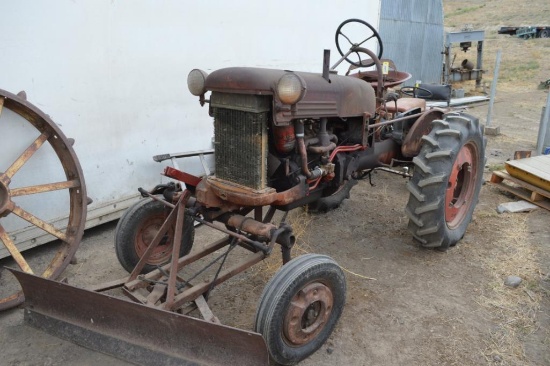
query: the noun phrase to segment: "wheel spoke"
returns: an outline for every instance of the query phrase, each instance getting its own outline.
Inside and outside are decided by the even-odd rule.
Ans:
[[[376,36],[374,34],[372,35],[369,37],[368,37],[364,40],[358,44],[357,45],[357,46],[361,46],[361,45],[374,37]]]
[[[77,178],[73,180],[47,184],[11,189],[10,191],[12,197],[19,196],[28,195],[58,190],[72,188],[80,187],[80,182]]]
[[[353,45],[353,42],[343,33],[339,33],[351,44],[349,45]]]
[[[36,226],[50,234],[66,242],[69,240],[66,234],[58,230],[54,227],[48,223],[36,217],[17,206],[11,211],[16,215],[28,222]]]
[[[7,250],[8,250],[13,258],[17,263],[21,269],[25,272],[33,274],[32,270],[9,236],[2,226],[0,224],[0,241],[2,241]]]
[[[11,160],[5,161],[5,165],[0,173],[0,222],[3,226],[0,233],[0,249],[4,244],[7,253],[11,255],[24,272],[33,272],[47,278],[56,279],[69,264],[77,249],[84,230],[86,218],[86,188],[81,166],[72,147],[73,140],[67,138],[54,122],[43,112],[27,100],[22,93],[15,95],[0,89],[0,111],[7,109],[28,123],[24,129],[35,128],[31,133],[20,131],[15,135],[22,137],[20,148],[14,151]],[[44,258],[38,267],[31,263],[28,256],[22,257],[23,246],[13,238],[3,219],[11,214],[27,221],[22,224],[33,232],[38,228],[42,231],[34,234],[53,240],[60,239],[61,243],[56,243],[57,253],[35,253]],[[33,201],[44,197],[46,206],[52,199],[46,192],[57,192],[55,199],[64,202],[69,199],[68,205],[58,215],[65,217],[62,224],[49,223],[49,216],[36,213],[37,217],[30,213],[32,206],[19,207],[13,200],[14,196],[27,197]],[[32,177],[24,178],[24,172],[36,177],[38,173],[31,171],[32,162],[37,163],[37,158],[53,159],[63,170],[58,173],[64,173],[56,178],[43,181],[32,181]],[[0,311],[16,306],[24,300],[23,292],[8,285],[0,295]],[[9,188],[12,181],[17,179],[19,173],[21,181],[14,189]],[[5,125],[3,117],[0,124]]]
[[[50,134],[42,133],[21,155],[5,172],[5,176],[10,180],[16,172],[26,163],[43,144],[48,138]]]

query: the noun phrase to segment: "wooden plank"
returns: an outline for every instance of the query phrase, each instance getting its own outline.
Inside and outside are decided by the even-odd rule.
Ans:
[[[532,184],[546,191],[550,191],[550,155],[541,155],[537,156],[518,160],[513,160],[506,162],[505,167],[509,174],[514,177]]]
[[[546,209],[550,211],[550,192],[541,190],[541,189],[511,176],[507,173],[503,171],[496,171],[491,178],[490,184],[497,186],[499,188],[509,192],[520,198]],[[516,184],[518,187],[509,184],[509,182]]]
[[[504,171],[496,171],[492,174],[507,180],[508,180],[524,188],[537,193],[550,199],[550,191],[545,190],[538,187],[522,180],[512,177],[511,175]]]
[[[209,322],[217,324],[221,324],[220,320],[213,314],[202,294],[195,299],[195,303],[204,319],[205,320]]]

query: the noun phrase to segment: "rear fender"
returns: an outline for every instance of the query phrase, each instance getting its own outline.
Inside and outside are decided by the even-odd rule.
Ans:
[[[429,134],[432,128],[432,122],[437,119],[441,119],[446,111],[438,108],[433,108],[423,113],[415,122],[406,134],[401,147],[401,151],[403,156],[411,158],[415,156],[419,153],[423,136]]]

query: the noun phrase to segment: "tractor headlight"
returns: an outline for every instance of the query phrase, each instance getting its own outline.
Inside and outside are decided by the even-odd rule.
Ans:
[[[292,72],[287,72],[280,78],[277,84],[277,94],[281,102],[285,104],[291,105],[295,104],[301,100],[305,96],[306,88],[305,81],[301,77],[296,74]]]
[[[206,92],[205,87],[205,82],[208,75],[206,72],[198,69],[193,69],[188,75],[187,82],[189,91],[196,96],[201,96]]]

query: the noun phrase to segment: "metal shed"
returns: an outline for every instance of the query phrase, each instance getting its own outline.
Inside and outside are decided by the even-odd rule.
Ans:
[[[384,44],[384,52],[383,57],[393,60],[398,70],[406,71],[412,74],[412,78],[407,81],[405,85],[413,85],[418,79],[424,83],[441,83],[443,57],[442,53],[444,41],[443,16],[443,5],[441,0],[382,0],[381,5],[379,32]]]

